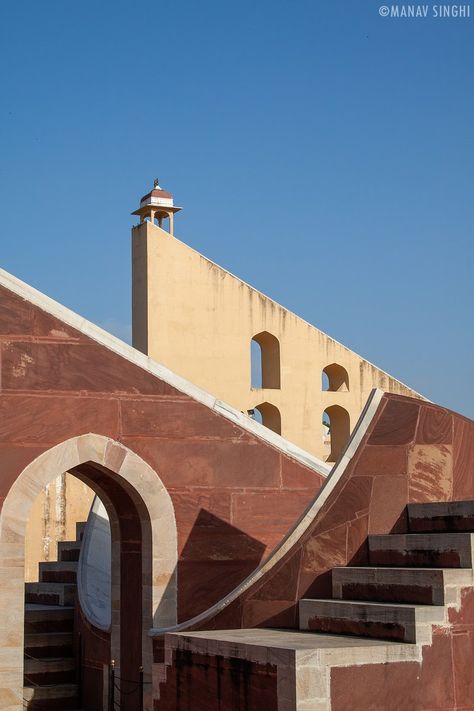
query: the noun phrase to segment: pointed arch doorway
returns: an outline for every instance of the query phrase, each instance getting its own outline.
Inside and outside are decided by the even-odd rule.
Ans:
[[[140,457],[120,443],[99,435],[89,434],[70,439],[46,451],[27,466],[13,483],[3,504],[0,515],[0,609],[5,613],[0,629],[0,707],[14,711],[23,709],[24,581],[25,534],[30,510],[41,489],[61,473],[70,472],[91,487],[101,499],[109,516],[112,539],[112,619],[110,629],[110,657],[115,660],[117,677],[132,683],[139,680],[139,667],[144,668],[144,709],[151,709],[152,647],[148,632],[151,627],[166,628],[177,623],[177,535],[174,508],[169,494],[155,471]],[[118,685],[118,701],[122,711],[132,711],[137,700]]]

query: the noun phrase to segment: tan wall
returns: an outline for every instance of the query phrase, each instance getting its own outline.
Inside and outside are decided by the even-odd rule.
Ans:
[[[25,541],[25,581],[38,581],[38,561],[57,561],[57,544],[60,540],[76,540],[76,522],[86,521],[88,516],[94,494],[91,489],[75,477],[67,473],[55,479],[42,490],[33,505],[27,526]]]
[[[320,458],[328,459],[328,448],[323,441],[322,415],[327,406],[338,405],[348,411],[351,431],[372,388],[377,387],[389,392],[418,396],[415,392],[377,368],[359,356],[150,222],[146,222],[132,229],[133,279],[133,344],[153,358],[236,408],[246,411],[266,401],[277,407],[281,414],[281,435]],[[281,387],[277,389],[251,389],[250,339],[262,332],[267,332],[277,337],[280,343]],[[348,373],[349,387],[348,391],[322,392],[322,370],[333,362],[343,366]]]

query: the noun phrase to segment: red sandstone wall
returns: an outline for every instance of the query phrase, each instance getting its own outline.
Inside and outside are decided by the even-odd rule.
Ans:
[[[5,289],[0,290],[0,507],[12,483],[26,465],[45,450],[68,438],[90,432],[110,437],[123,443],[145,459],[158,473],[171,495],[175,508],[178,532],[179,558],[179,619],[184,620],[203,610],[221,598],[247,576],[279,541],[303,511],[321,485],[321,477],[233,423]]]
[[[172,667],[168,671],[167,682],[162,688],[161,699],[154,701],[154,708],[158,711],[163,708],[175,711],[187,711],[192,708],[201,711],[256,711],[260,709],[275,711],[278,707],[277,682],[276,668],[271,665],[262,665],[238,659],[227,659],[223,657],[193,654],[179,650],[174,654]]]
[[[333,669],[331,673],[331,711],[346,711],[350,708],[354,711],[465,711],[474,710],[474,679],[472,673],[474,662],[474,590],[466,589],[463,593],[462,606],[459,612],[450,609],[450,626],[446,628],[439,627],[434,629],[432,645],[424,647],[422,663],[413,662],[367,665]]]
[[[101,711],[103,707],[103,696],[104,666],[110,664],[110,634],[94,627],[85,619],[79,605],[76,604],[74,626],[74,648],[77,665],[80,669],[81,695],[82,707],[90,711]]]
[[[343,475],[307,532],[272,571],[219,614],[203,623],[201,628],[298,627],[296,602],[303,597],[331,597],[330,572],[333,567],[367,563],[366,541],[368,534],[383,534],[392,531],[406,531],[405,508],[408,502],[474,500],[474,422],[434,405],[398,396],[385,395],[366,435]],[[424,646],[422,662],[390,663],[331,669],[331,711],[454,711],[458,709],[473,711],[474,685],[472,673],[474,662],[474,590],[468,588],[463,591],[461,610],[449,610],[450,626],[435,628],[432,646]],[[162,687],[157,709],[185,709],[177,700],[176,684],[179,672],[176,659]],[[199,682],[203,664],[197,654],[187,660],[188,676],[183,682],[186,687]],[[219,688],[222,696],[229,695],[232,681],[226,677]],[[162,661],[161,641],[155,640],[155,661]],[[211,701],[201,707],[214,711],[219,705]],[[231,703],[223,708],[238,709],[240,705]],[[268,681],[268,694],[272,693],[274,686]]]
[[[336,566],[365,564],[367,560],[366,542],[368,534],[380,534],[405,530],[405,508],[407,503],[474,499],[474,422],[436,405],[402,396],[385,394],[367,432],[341,478],[317,516],[300,540],[273,569],[220,613],[201,624],[200,629],[244,628],[261,626],[298,628],[297,603],[302,597],[318,598],[331,597],[331,569]],[[161,659],[160,642],[155,640],[156,658]]]

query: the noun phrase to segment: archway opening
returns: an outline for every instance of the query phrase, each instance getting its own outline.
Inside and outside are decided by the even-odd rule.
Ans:
[[[273,405],[267,402],[265,402],[258,405],[254,408],[252,418],[260,422],[266,427],[278,434],[281,434],[281,415],[279,409]]]
[[[58,561],[39,562],[38,582],[25,584],[24,693],[29,705],[34,708],[40,705],[48,691],[66,704],[98,711],[102,708],[104,692],[111,693],[104,686],[104,669],[114,667],[113,701],[127,711],[138,708],[140,696],[140,669],[143,663],[142,636],[136,632],[143,629],[144,618],[148,618],[148,628],[152,625],[151,601],[143,603],[142,580],[151,577],[151,572],[144,564],[144,540],[149,539],[149,525],[127,488],[106,468],[89,461],[72,469],[68,472],[94,490],[102,505],[102,519],[109,524],[110,538],[101,540],[110,545],[109,555],[102,555],[97,545],[88,551],[89,560],[85,561],[83,555],[90,524],[79,532],[75,543],[76,549],[59,544]],[[47,636],[40,646],[36,644],[38,628],[47,628],[50,634],[57,632],[54,644],[49,644]],[[86,580],[77,580],[78,564],[83,572],[89,571],[96,584],[81,592]],[[71,560],[80,549],[80,561]],[[96,615],[90,614],[95,607]]]
[[[25,586],[24,568],[26,527],[35,499],[44,487],[64,470],[86,484],[97,494],[106,510],[111,532],[111,613],[109,624],[99,628],[83,609],[75,608],[73,634],[75,667],[81,681],[68,686],[72,696],[82,688],[81,706],[91,711],[100,711],[106,706],[109,690],[114,694],[113,703],[123,711],[136,711],[142,688],[146,707],[151,703],[152,648],[149,633],[150,627],[168,627],[176,624],[176,586],[177,536],[172,502],[160,479],[146,463],[121,444],[96,435],[84,435],[58,445],[41,455],[23,470],[10,489],[0,513],[0,567],[11,580],[9,585],[0,586],[0,608],[8,611],[12,622],[5,631],[0,630],[0,644],[5,645],[5,633],[10,641],[9,680],[11,697],[21,699],[24,692],[24,654],[30,655],[33,669],[44,663],[31,645],[31,640],[23,637]],[[63,571],[59,562],[45,564],[39,583],[28,583],[26,602],[46,608],[64,607],[75,570],[71,562]],[[30,683],[31,708],[40,702],[42,684]],[[112,659],[115,663],[115,680],[113,685],[108,683]],[[31,624],[37,624],[39,609]],[[64,708],[69,707],[71,700],[65,699]],[[26,625],[25,634],[35,631]],[[25,668],[28,677],[32,670]]]
[[[74,540],[76,536],[76,523],[86,522],[94,499],[94,491],[72,474],[65,472],[57,476],[45,485],[34,501],[28,520],[25,536],[25,582],[38,582],[39,562],[55,562],[63,546],[58,545],[65,541]]]
[[[254,336],[251,342],[251,389],[257,389],[261,388],[268,389],[280,389],[280,345],[278,339],[273,335],[265,331]]]
[[[322,422],[322,438],[326,456],[326,461],[330,462],[334,462],[338,459],[348,440],[350,435],[350,417],[348,412],[342,407],[338,405],[329,406],[323,413]]]
[[[349,377],[346,369],[338,364],[334,363],[325,367],[322,372],[322,391],[339,392],[345,392],[349,390]]]

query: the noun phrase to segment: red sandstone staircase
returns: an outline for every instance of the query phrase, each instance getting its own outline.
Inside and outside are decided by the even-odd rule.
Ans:
[[[332,571],[333,600],[302,599],[299,604],[301,629],[330,633],[356,635],[412,643],[427,642],[431,637],[431,625],[442,625],[446,620],[446,605],[457,602],[459,589],[472,585],[474,529],[474,501],[430,504],[412,504],[408,506],[409,533],[369,536],[368,542],[370,566],[337,568]]]
[[[218,655],[246,660],[260,665],[271,664],[284,669],[293,668],[292,674],[283,672],[291,681],[282,682],[278,692],[282,709],[319,710],[331,708],[331,672],[338,667],[358,667],[365,665],[421,661],[424,647],[432,645],[433,628],[450,628],[448,608],[460,609],[462,604],[461,591],[473,587],[474,501],[421,504],[409,504],[407,508],[408,533],[368,536],[369,566],[334,568],[332,572],[332,599],[302,599],[299,603],[299,631],[267,629],[232,630],[182,633],[167,636],[174,653]]]
[[[77,567],[85,524],[81,523],[76,526],[76,540],[58,543],[58,562],[39,562],[39,583],[25,583],[25,648],[24,671],[24,708],[36,711],[51,711],[71,709],[78,709],[80,697],[73,641],[74,607],[77,587],[76,582]]]

